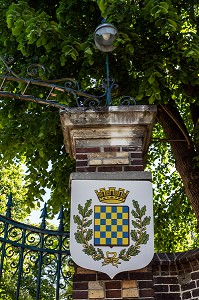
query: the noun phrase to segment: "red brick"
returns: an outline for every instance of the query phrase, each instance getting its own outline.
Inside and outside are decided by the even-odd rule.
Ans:
[[[196,260],[194,260],[190,262],[190,263],[192,267],[193,272],[194,271],[198,271],[199,267],[198,261]]]
[[[142,166],[143,164],[143,160],[141,159],[135,159],[137,160],[132,160],[131,163],[131,165],[138,166],[142,165],[140,166]]]
[[[143,171],[144,169],[144,167],[142,166],[124,166],[124,171]]]
[[[72,295],[73,299],[88,299],[88,291],[73,291]]]
[[[120,152],[120,147],[104,147],[104,152]]]
[[[194,280],[199,279],[199,272],[195,272],[191,274],[191,279]]]
[[[129,273],[127,272],[120,272],[122,273],[118,273],[114,278],[116,280],[129,280]]]
[[[98,167],[98,172],[118,172],[122,171],[122,167],[120,166],[104,166],[102,167]]]
[[[79,172],[96,172],[96,167],[81,167],[83,168],[79,167],[76,167],[76,171]]]
[[[76,160],[86,160],[88,158],[87,155],[88,154],[76,154]]]
[[[177,277],[170,277],[166,276],[168,277],[156,277],[155,279],[155,283],[158,284],[178,284],[178,282]]]
[[[154,290],[152,289],[144,289],[139,291],[139,296],[142,297],[153,297],[154,295]]]
[[[103,273],[99,273],[101,272],[97,273],[97,278],[98,282],[100,280],[110,280],[110,278],[107,274]]]
[[[76,153],[93,153],[100,152],[100,147],[93,147],[89,148],[76,148]]]
[[[169,288],[168,289],[168,285],[155,285],[154,288],[155,292],[168,292]]]
[[[129,146],[131,147],[122,147],[122,151],[129,152],[141,151],[141,147],[135,147]]]
[[[107,291],[109,289],[121,289],[121,281],[110,281],[105,283]]]
[[[173,292],[179,292],[180,290],[180,286],[178,285],[170,285],[170,291]]]
[[[142,152],[134,152],[132,153],[131,154],[131,158],[142,158]]]
[[[182,295],[182,299],[191,299],[191,292],[184,292]]]
[[[88,290],[88,282],[74,282],[73,285],[73,291],[76,290]]]
[[[158,300],[181,300],[181,296],[177,293],[170,293],[166,294],[165,292],[165,294],[159,293],[161,294],[156,294],[155,299]]]
[[[182,291],[188,290],[196,288],[196,284],[195,281],[193,281],[191,282],[181,286]]]
[[[192,292],[192,296],[194,297],[199,296],[199,289],[194,289]]]
[[[153,288],[153,281],[139,281],[139,289],[148,288]]]
[[[96,279],[96,274],[74,274],[73,278],[74,282],[78,283],[79,282],[95,281]]]
[[[107,290],[106,293],[106,298],[118,298],[116,297],[120,298],[121,296],[121,290]]]
[[[141,280],[150,280],[150,282],[153,278],[152,272],[134,272],[129,274],[130,279]]]
[[[76,166],[87,166],[88,164],[86,160],[84,161],[77,160],[76,162]]]

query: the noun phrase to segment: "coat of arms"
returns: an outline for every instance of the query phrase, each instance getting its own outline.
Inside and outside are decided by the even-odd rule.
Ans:
[[[72,183],[71,223],[71,254],[74,261],[80,266],[102,272],[106,273],[112,278],[118,273],[123,271],[139,269],[147,265],[151,260],[153,256],[153,226],[152,203],[152,190],[151,183],[147,181],[108,181],[74,180]]]

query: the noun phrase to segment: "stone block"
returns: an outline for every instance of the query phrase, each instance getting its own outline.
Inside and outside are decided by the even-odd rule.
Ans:
[[[93,289],[91,290],[89,290],[88,293],[88,298],[91,299],[104,299],[105,297],[105,291],[103,290],[95,289],[95,290]]]
[[[89,281],[88,284],[88,289],[91,290],[104,290],[104,282],[102,281]]]
[[[123,158],[124,159],[120,158],[119,158],[117,159],[104,159],[103,161],[103,165],[119,165],[117,164],[122,165],[128,165],[129,163],[129,159]]]
[[[122,298],[135,298],[139,296],[138,289],[139,288],[132,288],[128,289],[123,289],[122,292]]]
[[[123,280],[122,283],[122,289],[137,288],[138,284],[136,280]]]
[[[96,166],[103,165],[103,160],[101,159],[102,160],[98,159],[91,159],[93,160],[89,160],[88,163],[89,166]]]

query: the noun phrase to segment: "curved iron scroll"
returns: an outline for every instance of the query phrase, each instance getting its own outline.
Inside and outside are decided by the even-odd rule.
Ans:
[[[0,215],[0,281],[3,282],[8,281],[9,277],[13,289],[15,288],[15,300],[28,299],[49,299],[53,300],[66,299],[71,299],[71,283],[73,272],[73,264],[70,256],[69,245],[69,232],[63,232],[63,209],[61,208],[59,216],[60,221],[58,230],[50,230],[46,229],[46,216],[47,218],[46,206],[43,207],[42,220],[40,228],[24,224],[11,219],[9,204],[10,199],[7,204],[8,208],[5,216]],[[43,297],[46,292],[48,292],[48,298]],[[30,285],[30,288],[27,283],[28,281]]]
[[[79,107],[91,107],[102,106],[117,105],[121,106],[126,105],[133,105],[137,103],[134,98],[129,96],[117,97],[112,101],[111,96],[111,90],[118,88],[113,79],[109,79],[103,80],[100,86],[91,88],[95,92],[97,89],[98,94],[93,95],[81,90],[77,80],[70,78],[64,78],[44,81],[32,78],[38,74],[44,75],[45,69],[41,64],[35,64],[30,66],[27,71],[29,79],[20,77],[8,66],[8,62],[6,61],[0,56],[0,60],[3,64],[4,68],[0,76],[0,97],[24,100],[24,101],[35,102],[44,105],[52,106],[61,109],[62,109],[75,104]],[[108,95],[110,99],[107,103],[107,100]],[[39,72],[36,70],[38,69],[42,70]]]

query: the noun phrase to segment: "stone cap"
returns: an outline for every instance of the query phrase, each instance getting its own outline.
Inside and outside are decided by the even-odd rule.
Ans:
[[[97,107],[69,107],[60,110],[60,116],[62,121],[64,118],[64,126],[83,126],[85,127],[93,125],[97,126],[101,125],[105,126],[116,125],[132,125],[130,124],[147,125],[153,123],[157,112],[157,107],[154,105],[134,105],[132,106],[119,106]]]
[[[85,147],[93,147],[97,144],[101,146],[127,146],[140,145],[142,150],[143,158],[147,152],[151,137],[152,130],[155,120],[157,109],[155,105],[134,105],[132,106],[123,106],[97,107],[87,108],[83,107],[67,108],[60,110],[60,116],[66,150],[72,157],[75,157],[77,144],[80,148]]]
[[[152,176],[150,172],[140,171],[135,171],[131,172],[100,172],[96,173],[92,172],[79,172],[71,173],[70,177],[70,181],[73,180],[120,180],[133,181],[137,180],[142,181],[150,181],[152,180]]]

